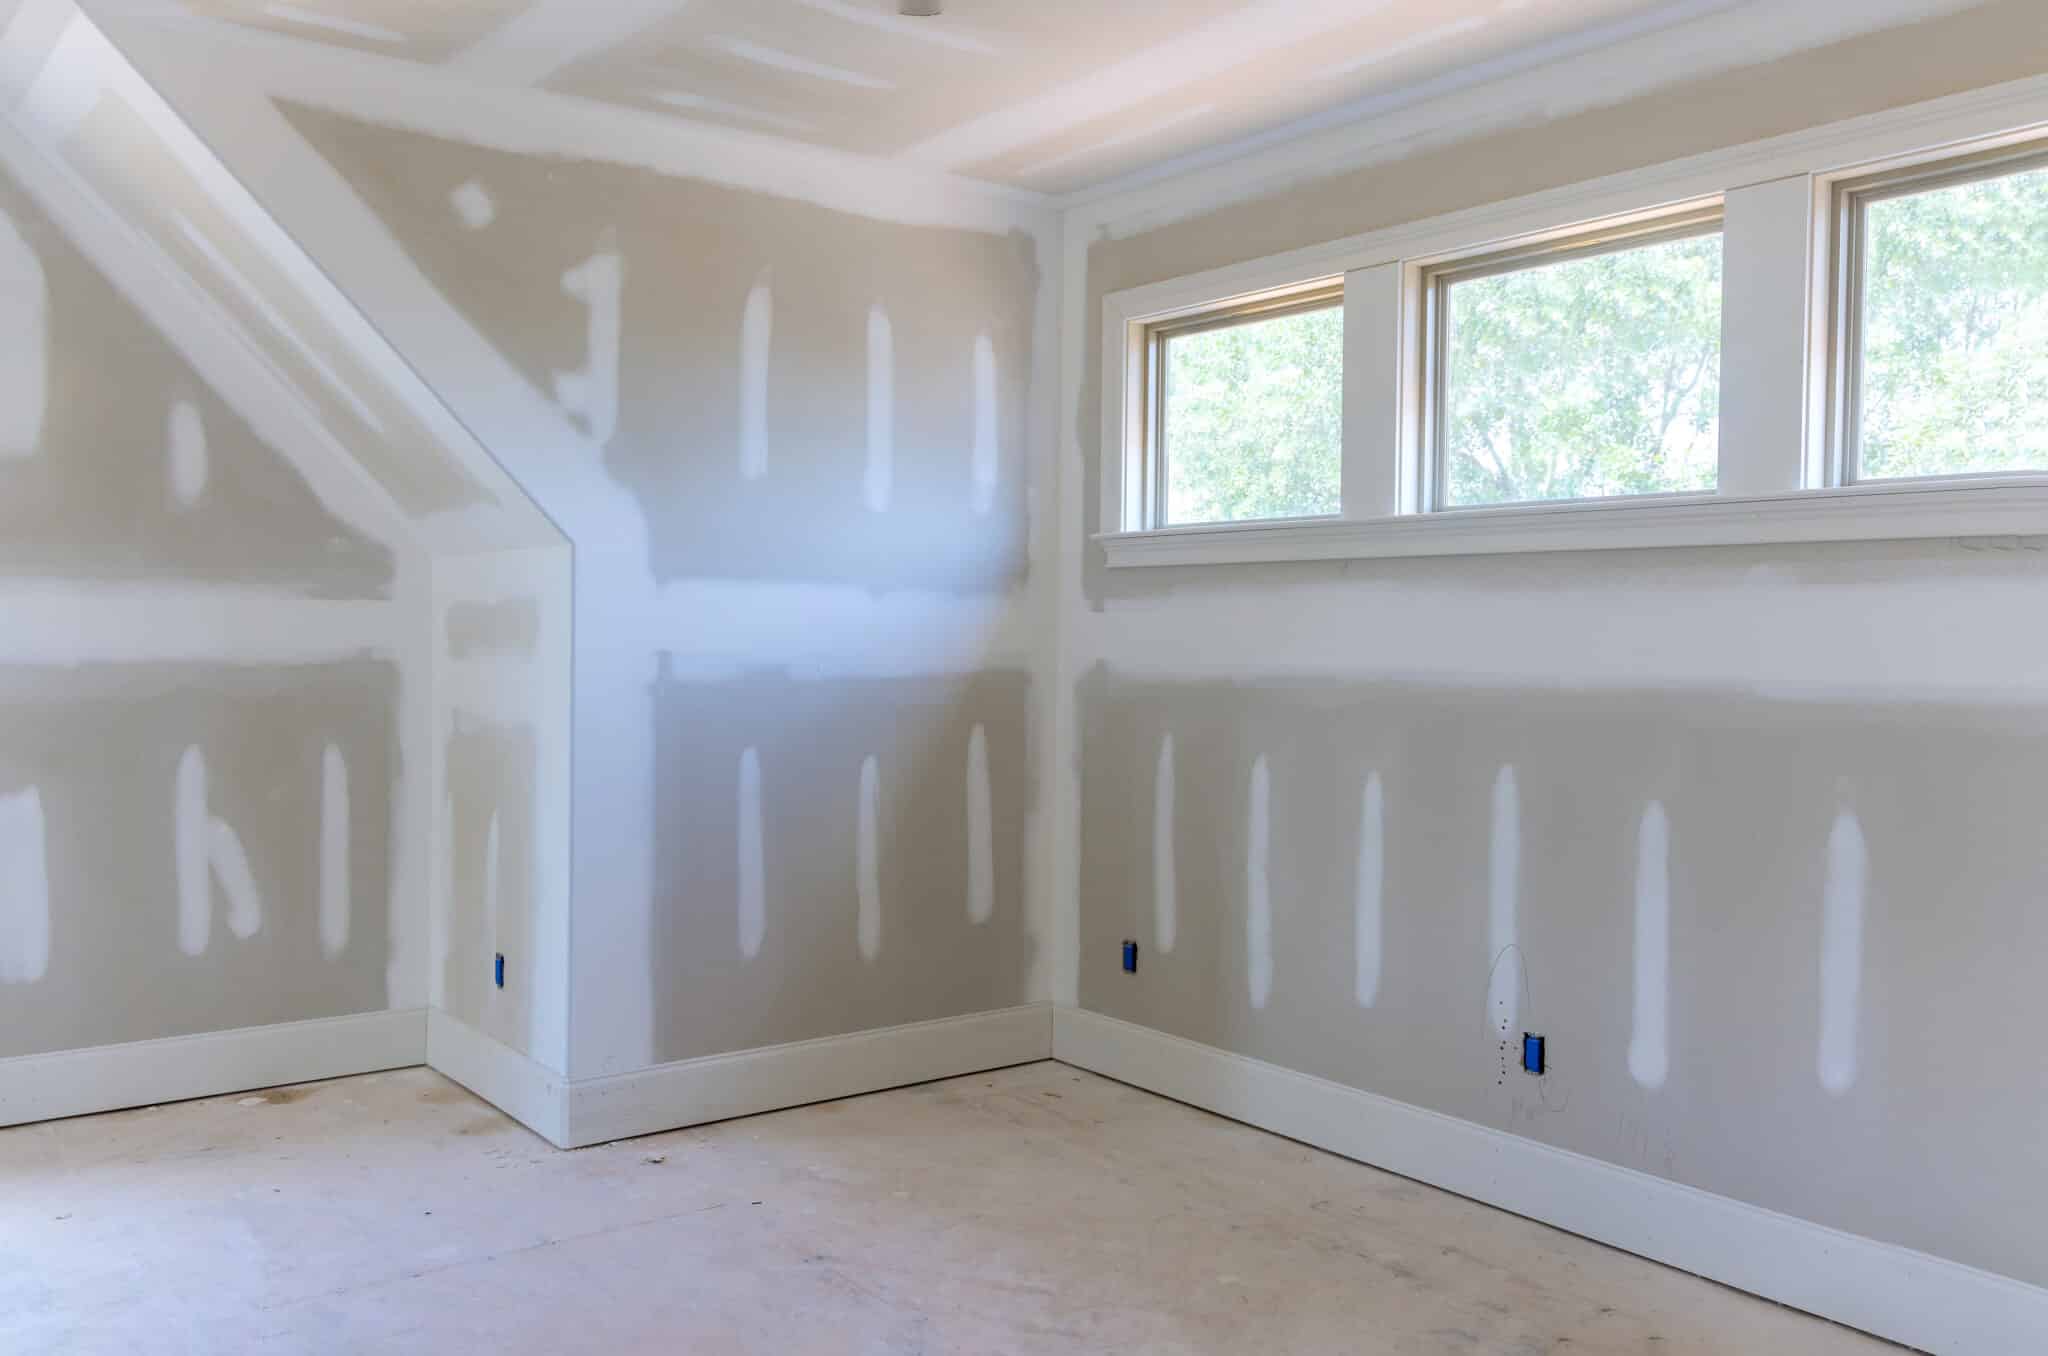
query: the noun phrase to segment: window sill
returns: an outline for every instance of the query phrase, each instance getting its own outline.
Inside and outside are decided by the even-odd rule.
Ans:
[[[1570,551],[1701,547],[2048,534],[2048,476],[1974,483],[1898,483],[1752,497],[1696,496],[1463,510],[1370,519],[1295,519],[1098,534],[1112,568],[1485,555]]]

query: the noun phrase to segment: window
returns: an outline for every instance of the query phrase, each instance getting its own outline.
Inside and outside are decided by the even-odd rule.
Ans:
[[[1258,308],[1203,315],[1156,326],[1151,331],[1153,469],[1159,527],[1334,515],[1341,509],[1342,415],[1344,346],[1342,292],[1321,289]]]
[[[1100,548],[1108,568],[1817,542],[2036,536],[2048,530],[2048,86],[1713,152],[1108,293],[1102,298]]]
[[[1428,410],[1432,507],[1459,508],[1633,495],[1712,492],[1717,484],[1722,316],[1722,243],[1717,216],[1698,216],[1614,239],[1573,241],[1538,252],[1484,258],[1432,269],[1426,276],[1430,358]]]
[[[1839,191],[1842,335],[1838,372],[1843,482],[2048,470],[2048,160],[2037,151],[2018,162],[2010,153],[1849,184]]]

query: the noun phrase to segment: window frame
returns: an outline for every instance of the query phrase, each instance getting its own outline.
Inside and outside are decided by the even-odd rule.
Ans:
[[[1108,568],[1824,542],[2048,535],[2048,472],[1844,481],[1840,443],[1841,239],[1838,190],[2019,167],[2032,155],[2048,159],[2048,75],[1826,125],[1104,294],[1101,299],[1099,510],[1085,526]],[[1642,239],[1645,229],[1719,208],[1723,241],[1723,322],[1720,450],[1716,490],[1442,508],[1426,432],[1428,272],[1494,255],[1553,252],[1604,234]],[[1149,467],[1148,327],[1331,287],[1341,278],[1344,301],[1342,512],[1338,517],[1266,519],[1159,527],[1150,496],[1159,477]],[[1131,231],[1188,205],[1139,192],[1099,223],[1110,233]],[[1086,294],[1086,252],[1069,255],[1068,287]],[[1092,388],[1077,374],[1067,394],[1077,405]]]
[[[1167,518],[1170,489],[1170,450],[1166,420],[1171,373],[1167,350],[1171,340],[1331,309],[1344,309],[1344,283],[1340,277],[1256,298],[1204,309],[1150,323],[1144,328],[1145,396],[1146,406],[1142,445],[1145,524],[1149,530],[1221,526],[1229,522],[1290,522],[1315,521],[1342,516],[1341,512],[1327,515],[1278,515],[1262,518],[1172,524]],[[1340,448],[1340,500],[1342,491],[1342,465]]]
[[[2048,140],[2038,139],[1979,148],[1928,159],[1915,160],[1874,172],[1840,176],[1830,180],[1831,267],[1829,284],[1830,338],[1828,349],[1828,435],[1825,470],[1826,484],[1841,488],[1952,483],[2032,482],[2048,476],[2048,469],[1933,473],[1928,475],[1867,478],[1862,475],[1862,332],[1865,298],[1868,207],[1876,203],[2048,168]]]
[[[1496,503],[1455,505],[1448,499],[1448,413],[1446,364],[1448,360],[1449,289],[1459,283],[1723,232],[1725,209],[1720,202],[1616,225],[1600,225],[1526,245],[1453,257],[1421,268],[1421,388],[1416,397],[1422,418],[1418,441],[1422,462],[1419,481],[1423,494],[1420,511],[1433,514],[1463,513],[1597,503],[1696,500],[1719,494],[1717,489],[1506,501]]]

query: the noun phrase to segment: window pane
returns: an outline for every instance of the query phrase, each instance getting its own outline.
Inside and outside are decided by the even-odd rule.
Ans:
[[[2048,169],[2032,171],[1868,203],[1865,214],[1858,478],[1871,479],[2048,468]]]
[[[1717,485],[1722,250],[1719,232],[1564,260],[1451,283],[1445,290],[1443,493],[1449,507],[1668,492],[1710,491]]]
[[[1163,435],[1166,523],[1183,524],[1337,514],[1341,508],[1343,308],[1334,307],[1168,338],[1164,363]]]

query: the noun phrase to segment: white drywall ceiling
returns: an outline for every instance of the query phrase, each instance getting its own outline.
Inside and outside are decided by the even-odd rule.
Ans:
[[[902,18],[894,0],[381,0],[104,0],[93,12],[152,16],[176,23],[228,23],[388,59],[445,66],[472,80],[531,86],[840,149],[875,154],[1048,193],[1068,193],[1162,162],[1308,120],[1326,120],[1452,83],[1461,84],[1725,8],[1735,0],[1172,0],[949,0],[940,18]]]

